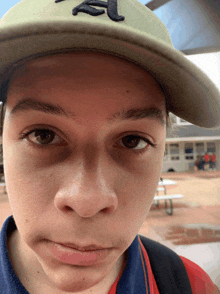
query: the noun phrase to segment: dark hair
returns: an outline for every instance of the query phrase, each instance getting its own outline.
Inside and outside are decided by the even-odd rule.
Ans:
[[[3,83],[3,84],[0,89],[0,98],[1,102],[0,117],[1,122],[0,123],[0,134],[2,137],[3,130],[3,126],[5,114],[6,107],[7,95],[8,88],[9,82],[10,81],[8,78],[7,82]]]

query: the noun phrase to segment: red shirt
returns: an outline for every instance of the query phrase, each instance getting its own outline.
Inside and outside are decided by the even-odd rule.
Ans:
[[[193,294],[220,294],[220,292],[216,286],[208,275],[204,270],[194,263],[186,258],[180,256],[185,266],[190,282]],[[149,279],[149,284],[150,292],[146,292],[146,294],[160,294],[158,290],[154,276],[151,267],[148,255],[143,245],[141,245],[144,255],[145,260],[147,267],[147,272]],[[119,281],[122,274],[121,272],[120,274],[112,286],[108,294],[117,294],[116,289],[117,291],[117,285]]]
[[[210,156],[210,159],[213,161],[211,162],[216,162],[216,154],[215,156],[214,154]]]
[[[211,157],[207,154],[205,154],[204,157],[205,162],[209,162],[210,158]]]

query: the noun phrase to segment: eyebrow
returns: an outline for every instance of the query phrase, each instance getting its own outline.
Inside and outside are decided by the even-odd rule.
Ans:
[[[59,115],[69,117],[76,117],[75,113],[69,112],[67,113],[60,105],[56,105],[51,103],[45,102],[40,101],[34,98],[24,98],[19,101],[13,108],[10,113],[11,116],[14,116],[16,114],[23,113],[30,110],[38,111],[49,114],[55,115]],[[156,107],[145,107],[141,108],[132,108],[127,110],[123,109],[123,110],[114,114],[106,120],[112,123],[112,122],[128,120],[135,120],[133,121],[144,119],[146,118],[155,119],[164,125],[166,124],[163,111]]]
[[[14,116],[15,114],[22,113],[27,111],[32,110],[43,112],[49,114],[66,116],[70,116],[70,112],[68,115],[61,106],[45,102],[42,102],[38,100],[31,98],[24,98],[26,99],[21,99],[13,108],[10,113],[10,115]],[[73,115],[72,112],[71,115]]]
[[[115,114],[110,118],[109,119],[110,121],[123,120],[138,120],[148,118],[157,120],[164,125],[166,124],[165,117],[164,119],[165,113],[164,115],[163,111],[156,107],[144,107],[142,108],[134,108],[126,110],[122,110],[122,111]]]

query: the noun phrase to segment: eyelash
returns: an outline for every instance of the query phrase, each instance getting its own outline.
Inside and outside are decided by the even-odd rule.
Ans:
[[[147,143],[147,146],[143,147],[142,149],[138,149],[126,147],[121,146],[126,149],[129,150],[134,151],[132,152],[140,154],[144,153],[149,146],[148,145],[149,145],[154,148],[156,147],[156,144],[153,143],[148,139],[144,137],[137,134],[131,133],[133,134],[129,134],[122,137],[121,140],[122,140],[127,137],[131,137],[129,136],[136,138],[134,139],[142,140],[146,143]]]
[[[53,129],[49,128],[36,128],[31,130],[30,130],[27,132],[25,132],[20,135],[20,139],[27,139],[28,136],[33,133],[37,131],[44,131],[46,130],[54,132],[54,134],[60,137]],[[140,140],[142,140],[152,147],[155,148],[157,145],[154,143],[153,143],[148,139],[142,136],[132,133],[124,136],[119,140],[121,140],[127,137],[132,136],[137,139]],[[124,148],[132,151],[139,154],[144,153],[148,147],[147,146],[141,149],[138,149],[130,148],[120,145]],[[52,143],[46,144],[38,144],[30,140],[33,145],[38,148],[45,148],[52,145],[59,145],[63,143],[57,144],[50,144]]]
[[[56,131],[50,128],[44,127],[46,128],[37,128],[30,130],[26,132],[21,133],[20,138],[21,139],[28,139],[27,137],[31,134],[38,131],[49,131],[54,133],[54,136],[58,136],[60,138],[64,141],[56,132]],[[58,144],[50,144],[52,143],[44,144],[36,143],[31,140],[30,140],[34,147],[41,148],[45,148],[49,146],[57,145],[61,145],[62,144],[63,146],[63,142],[62,142]]]

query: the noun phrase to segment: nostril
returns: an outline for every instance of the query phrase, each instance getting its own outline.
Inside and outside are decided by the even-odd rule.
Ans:
[[[73,209],[69,206],[65,206],[64,205],[63,210],[67,212],[69,211],[73,211]]]
[[[103,209],[102,208],[101,212],[106,213],[110,210],[109,209],[108,207]]]
[[[115,206],[114,205],[111,205],[107,206],[104,208],[100,210],[100,212],[105,213],[111,213],[115,210]]]

